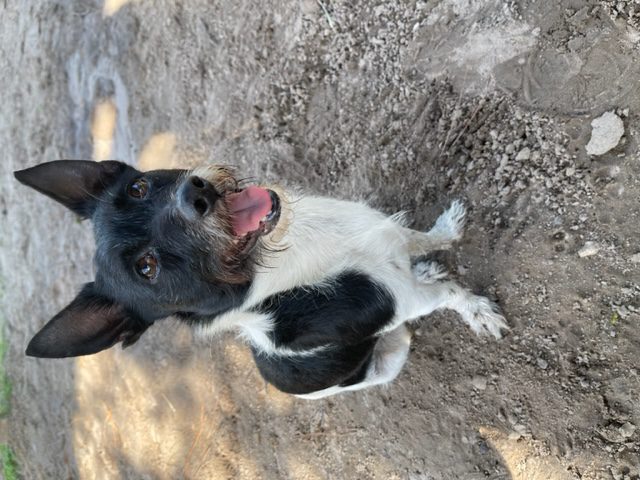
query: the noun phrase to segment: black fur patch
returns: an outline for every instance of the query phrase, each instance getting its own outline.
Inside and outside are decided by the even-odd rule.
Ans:
[[[365,274],[353,271],[349,271],[320,286],[306,286],[296,288],[276,294],[266,299],[256,310],[262,313],[271,314],[274,322],[274,329],[269,335],[276,346],[289,348],[293,350],[304,350],[329,344],[342,345],[357,345],[374,335],[390,322],[395,312],[395,303],[390,293]]]
[[[370,338],[353,346],[334,345],[312,355],[306,356],[272,356],[261,353],[252,348],[252,352],[257,366],[264,379],[285,393],[302,394],[313,392],[337,385],[342,386],[352,385],[361,382],[364,378],[372,357],[373,351],[377,338]]]
[[[128,166],[118,179],[101,198],[92,216],[97,244],[95,260],[97,267],[95,286],[99,292],[125,306],[145,321],[150,322],[175,314],[193,323],[212,318],[241,304],[251,283],[231,284],[224,282],[221,255],[223,248],[212,239],[200,233],[177,212],[171,196],[186,173],[182,170],[160,170],[142,173]],[[153,284],[140,277],[133,268],[138,258],[150,249],[154,251],[161,266],[161,273]],[[148,185],[148,195],[143,199],[131,198],[126,189],[135,179],[144,178]]]

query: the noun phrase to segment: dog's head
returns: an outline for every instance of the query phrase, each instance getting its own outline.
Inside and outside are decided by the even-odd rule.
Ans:
[[[229,168],[217,166],[204,167],[194,170],[158,170],[143,173],[123,163],[114,161],[98,162],[65,160],[47,163],[14,173],[18,180],[61,203],[82,217],[93,220],[97,251],[95,256],[96,280],[84,286],[80,294],[33,338],[27,349],[27,355],[56,358],[95,353],[121,342],[126,346],[134,343],[149,326],[159,319],[175,315],[194,322],[212,317],[238,305],[248,289],[260,254],[260,239],[276,225],[280,212],[279,198],[273,191],[254,186],[241,188]]]

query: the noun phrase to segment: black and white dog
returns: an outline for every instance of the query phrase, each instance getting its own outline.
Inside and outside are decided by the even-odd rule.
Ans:
[[[95,281],[84,286],[79,295],[32,339],[26,353],[30,356],[56,358],[92,354],[122,342],[124,347],[132,344],[157,320],[173,315],[206,334],[229,329],[237,330],[250,346],[261,375],[280,390],[311,399],[389,382],[398,375],[409,353],[410,335],[405,323],[441,308],[454,309],[476,333],[489,333],[498,338],[507,325],[494,304],[448,279],[444,270],[436,262],[411,262],[429,251],[446,249],[461,236],[466,209],[457,201],[438,218],[432,229],[425,233],[404,227],[401,216],[388,217],[364,204],[299,194],[275,188],[241,186],[228,167],[208,166],[191,171],[179,170],[138,171],[121,162],[55,161],[14,173],[19,181],[56,200],[93,223],[97,245]]]

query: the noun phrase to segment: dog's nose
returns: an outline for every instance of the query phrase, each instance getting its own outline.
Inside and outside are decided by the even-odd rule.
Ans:
[[[178,193],[178,208],[185,216],[193,218],[203,217],[213,210],[213,208],[220,195],[212,184],[206,180],[196,176],[190,176],[181,186]]]

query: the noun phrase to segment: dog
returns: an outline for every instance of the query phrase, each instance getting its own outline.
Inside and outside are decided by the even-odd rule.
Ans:
[[[408,357],[411,335],[406,323],[440,309],[454,309],[474,332],[499,338],[508,325],[494,302],[472,293],[447,277],[446,270],[434,261],[414,261],[430,252],[447,249],[462,236],[466,210],[461,202],[455,200],[426,233],[407,228],[402,215],[387,216],[362,203],[305,195],[272,186],[243,185],[229,166],[206,166],[192,170],[161,170],[141,172],[119,161],[58,160],[15,172],[16,179],[64,205],[83,218],[92,220],[96,242],[96,280],[85,285],[75,299],[35,335],[25,351],[30,357],[59,358],[93,354],[121,342],[123,348],[132,345],[156,321],[173,315],[207,336],[223,330],[236,330],[249,345],[261,376],[279,390],[310,400],[387,383],[397,376]]]

